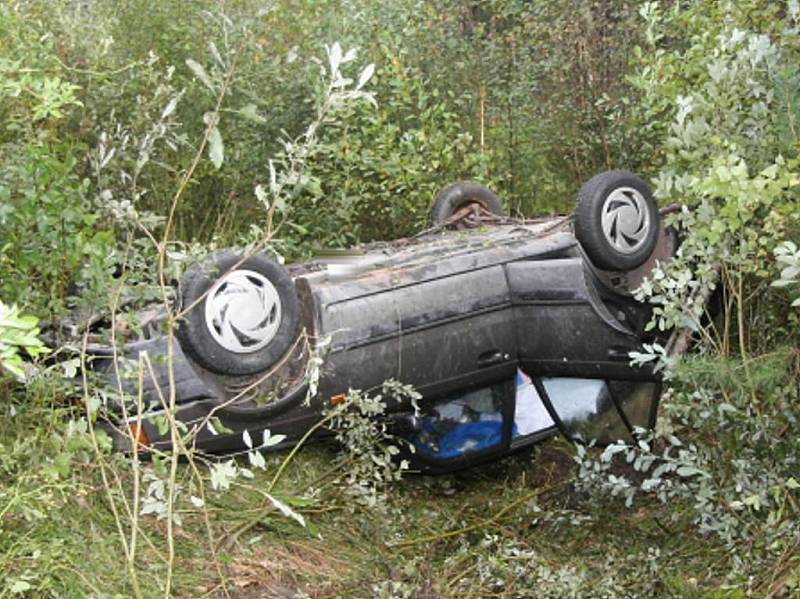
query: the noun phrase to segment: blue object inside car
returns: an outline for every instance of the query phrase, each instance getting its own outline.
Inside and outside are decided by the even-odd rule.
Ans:
[[[437,430],[438,419],[430,417],[424,417],[422,425],[423,432],[415,438],[414,445],[422,454],[440,458],[455,458],[473,452],[489,449],[498,445],[502,442],[503,424],[502,420],[483,420],[456,424],[443,433]],[[435,444],[430,442],[430,438],[436,438]]]

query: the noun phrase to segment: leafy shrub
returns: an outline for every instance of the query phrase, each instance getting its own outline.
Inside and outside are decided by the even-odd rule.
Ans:
[[[384,418],[392,400],[400,402],[408,398],[418,413],[417,400],[422,397],[410,386],[391,380],[385,382],[379,392],[370,392],[351,390],[342,403],[329,409],[326,415],[337,441],[341,444],[344,461],[348,467],[342,478],[347,493],[362,505],[375,507],[385,499],[385,490],[394,482],[398,481],[409,466],[406,460],[397,461],[402,446],[408,446],[407,442],[390,434]]]
[[[297,207],[296,223],[307,230],[308,239],[316,243],[344,246],[360,240],[390,239],[410,235],[426,227],[430,208],[436,193],[452,181],[470,178],[485,179],[488,157],[477,152],[471,135],[463,130],[457,115],[450,111],[436,88],[431,91],[419,72],[403,63],[404,56],[383,56],[383,66],[376,71],[377,108],[361,105],[344,114],[340,126],[328,128],[314,157],[311,171],[320,184],[315,192],[304,197]]]
[[[658,435],[640,431],[637,444],[611,444],[601,452],[578,447],[576,461],[581,465],[577,478],[578,487],[594,497],[620,496],[630,505],[635,501],[643,502],[649,497],[672,506],[672,519],[689,518],[701,533],[716,535],[730,552],[746,552],[738,556],[740,570],[730,572],[731,583],[738,584],[768,567],[789,547],[798,533],[797,497],[800,484],[795,476],[797,465],[797,441],[800,423],[793,409],[798,400],[796,352],[787,349],[761,358],[746,371],[740,360],[719,365],[720,357],[697,357],[678,367],[674,374],[677,389],[665,399]],[[762,380],[762,387],[755,390],[750,386],[753,380]]]
[[[46,353],[47,349],[38,337],[37,319],[34,317],[21,315],[19,309],[15,306],[8,306],[0,300],[0,365],[18,378],[25,379],[25,374],[22,355],[19,350],[24,350],[29,356],[34,357]]]
[[[791,2],[785,15],[777,15],[775,6],[748,1],[734,5],[698,4],[686,9],[678,4],[663,12],[656,2],[643,5],[649,50],[635,53],[641,69],[631,81],[648,94],[636,109],[652,123],[647,132],[650,141],[663,149],[663,164],[655,178],[657,198],[684,206],[670,222],[679,229],[683,241],[674,260],[657,268],[637,293],[655,305],[653,327],[689,327],[701,341],[701,354],[668,363],[673,391],[663,400],[659,436],[640,433],[636,444],[613,444],[600,453],[579,448],[579,486],[591,494],[622,496],[629,504],[638,496],[676,505],[670,510],[673,520],[688,518],[701,533],[715,535],[734,556],[735,567],[727,573],[725,587],[731,589],[749,588],[752,595],[790,593],[797,582],[777,565],[797,537],[797,417],[798,385],[796,317],[768,293],[770,280],[793,281],[793,249],[783,242],[797,231],[798,143],[793,125],[797,115],[798,70],[796,57],[800,8]],[[715,320],[703,316],[712,289],[722,287],[722,313]],[[778,277],[773,256],[777,252],[786,277]],[[675,38],[674,31],[686,29],[687,35]]]
[[[773,286],[782,287],[799,284],[800,280],[800,250],[798,250],[797,245],[790,241],[788,241],[774,249],[775,257],[782,266],[779,279],[773,283]],[[791,305],[795,307],[800,306],[800,296],[793,301]]]
[[[663,201],[678,202],[688,206],[670,221],[682,231],[683,240],[676,259],[661,268],[639,289],[639,296],[655,304],[656,323],[661,329],[674,326],[699,329],[704,304],[720,278],[733,302],[726,308],[733,314],[741,356],[746,354],[745,312],[753,286],[764,288],[773,271],[766,259],[798,219],[796,210],[798,174],[796,150],[784,144],[780,132],[787,115],[775,109],[778,78],[789,65],[791,52],[784,52],[765,34],[746,31],[732,25],[723,27],[715,38],[707,34],[696,39],[688,51],[674,50],[685,61],[695,57],[694,71],[704,70],[692,80],[692,89],[675,96],[675,116],[664,141],[665,163],[656,180],[656,196]],[[677,56],[656,52],[652,68],[658,69]],[[720,343],[727,348],[729,331],[725,326]],[[670,97],[675,89],[669,86],[663,93]],[[652,90],[657,98],[660,89]]]

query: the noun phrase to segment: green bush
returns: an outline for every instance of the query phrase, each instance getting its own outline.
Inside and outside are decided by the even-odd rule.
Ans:
[[[23,357],[20,353],[20,349],[32,357],[46,353],[47,349],[38,337],[37,319],[34,317],[21,315],[18,308],[14,305],[8,306],[0,300],[0,366],[18,378],[24,380],[26,376],[23,364]]]
[[[431,91],[419,72],[403,64],[403,56],[386,56],[375,78],[377,108],[360,104],[349,114],[341,114],[342,124],[327,129],[312,162],[311,172],[320,183],[317,193],[307,195],[297,204],[296,223],[307,229],[308,242],[341,246],[364,240],[391,239],[410,235],[429,226],[428,215],[436,193],[450,183],[463,179],[486,180],[489,156],[480,152],[470,134],[464,131],[457,115],[448,109],[438,90]]]
[[[693,554],[710,594],[773,596],[796,589],[798,313],[791,306],[797,296],[798,187],[800,102],[799,4],[745,0],[734,3],[647,2],[637,9],[622,0],[533,3],[526,0],[345,1],[235,0],[230,2],[22,0],[0,6],[0,296],[5,319],[0,325],[0,360],[18,376],[22,357],[40,352],[34,316],[48,320],[79,304],[86,314],[106,313],[117,298],[168,301],[171,291],[158,288],[162,256],[167,283],[209,243],[265,242],[289,257],[310,255],[316,248],[413,235],[424,228],[436,192],[458,179],[478,179],[499,193],[510,213],[528,216],[569,211],[578,187],[598,170],[622,167],[651,176],[661,202],[687,206],[672,220],[684,239],[679,258],[659,269],[639,292],[656,304],[656,324],[690,326],[707,342],[674,371],[659,434],[597,456],[581,450],[577,490],[593,488],[640,502],[625,522],[646,539],[679,539],[697,533]],[[420,545],[375,593],[552,594],[602,592],[612,596],[664,582],[680,596],[702,591],[679,579],[682,546],[665,574],[663,557],[614,530],[605,534],[622,566],[606,556],[606,543],[586,543],[589,502],[573,488],[554,494],[544,511],[525,498],[530,480],[515,481],[524,513],[498,537],[503,492],[492,478],[473,512],[489,509],[497,519],[459,522],[470,506],[445,504],[452,483],[432,483],[429,522],[414,509],[419,488],[397,493],[397,518],[377,519],[356,512],[334,492],[286,498],[238,484],[254,473],[232,460],[211,468],[212,486],[237,488],[202,513],[205,474],[179,468],[175,457],[155,458],[151,467],[108,453],[108,442],[90,427],[108,393],[90,380],[80,394],[57,375],[78,369],[76,360],[44,366],[26,388],[4,376],[0,386],[0,595],[61,596],[84,592],[147,596],[198,592],[198,579],[220,583],[242,555],[259,549],[258,535],[219,557],[217,538],[261,527],[265,539],[294,534],[264,516],[276,509],[302,523],[307,536],[325,513],[347,512],[339,524],[402,539],[417,526],[462,529],[438,550]],[[703,292],[721,285],[723,311],[706,330]],[[574,534],[565,566],[554,567],[547,541]],[[366,452],[350,457],[351,473],[389,463]],[[596,519],[614,528],[619,511],[603,494]],[[191,540],[163,530],[183,517],[197,525]],[[313,486],[334,488],[328,457],[323,458]],[[355,82],[371,62],[376,73],[364,91]],[[256,471],[274,465],[253,450],[248,457]],[[338,40],[361,51],[344,62]],[[349,63],[339,83],[329,61]],[[332,96],[376,102],[326,104]],[[131,507],[137,487],[145,517]],[[74,569],[91,561],[78,583]],[[135,328],[133,313],[118,317]],[[79,394],[79,406],[62,407]]]
[[[791,29],[793,16],[786,17],[786,33],[775,41],[767,34],[737,27],[734,14],[720,26],[717,14],[699,5],[687,13],[696,23],[708,23],[702,35],[694,36],[687,47],[658,48],[666,37],[653,34],[652,64],[644,71],[668,73],[661,85],[650,88],[653,100],[642,104],[642,110],[649,114],[663,106],[671,106],[673,121],[662,130],[664,163],[656,178],[655,194],[660,200],[689,206],[671,220],[683,235],[679,257],[656,273],[639,292],[656,304],[657,325],[699,327],[705,297],[720,280],[726,289],[728,318],[720,331],[719,349],[726,354],[731,333],[735,335],[743,360],[752,339],[754,349],[759,349],[759,335],[749,332],[746,321],[760,316],[750,311],[777,275],[772,254],[775,247],[798,229],[798,138],[785,137],[786,123],[792,123],[798,113],[778,100],[785,93],[797,94],[797,32]],[[643,9],[653,31],[672,31],[688,17],[677,10],[664,16],[651,3]]]

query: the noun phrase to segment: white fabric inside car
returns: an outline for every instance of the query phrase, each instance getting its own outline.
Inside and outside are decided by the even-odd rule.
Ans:
[[[515,430],[515,436],[521,436],[537,432],[555,426],[554,422],[544,405],[530,378],[518,368],[516,380],[516,398],[514,418]]]

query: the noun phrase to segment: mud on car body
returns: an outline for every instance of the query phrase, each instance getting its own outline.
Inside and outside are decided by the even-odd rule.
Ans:
[[[653,427],[660,390],[659,375],[649,366],[631,366],[629,354],[651,341],[668,342],[677,332],[655,334],[645,330],[651,308],[631,298],[631,292],[659,260],[668,260],[677,247],[674,235],[664,227],[649,188],[639,177],[621,170],[596,175],[582,188],[574,215],[534,220],[504,218],[497,196],[473,182],[460,182],[440,192],[432,211],[433,228],[412,239],[364,245],[339,258],[318,259],[285,268],[261,254],[245,256],[230,250],[212,254],[185,273],[179,289],[185,316],[177,332],[172,361],[177,419],[197,430],[196,446],[210,453],[240,449],[245,428],[252,436],[264,429],[287,436],[282,445],[294,443],[319,421],[324,408],[351,389],[372,389],[390,378],[413,386],[422,396],[419,415],[408,402],[390,406],[389,421],[415,446],[414,464],[425,471],[446,471],[497,458],[560,431],[572,438],[604,442],[631,438],[634,427]],[[170,440],[155,424],[169,386],[169,373],[163,360],[152,359],[153,375],[144,378],[143,399],[151,413],[137,416],[133,405],[118,404],[115,441],[130,450],[132,427],[144,446],[169,448]],[[153,358],[166,355],[167,339],[153,326],[148,335],[125,344],[122,354],[133,360],[143,351]],[[138,381],[122,377],[110,366],[109,349],[95,346],[93,368],[136,397]],[[316,395],[309,395],[306,374],[308,360],[324,354]],[[204,425],[213,414],[231,432],[215,435]]]

